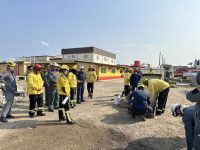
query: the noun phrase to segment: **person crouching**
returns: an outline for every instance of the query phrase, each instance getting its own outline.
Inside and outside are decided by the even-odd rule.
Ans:
[[[142,120],[145,121],[148,114],[152,113],[152,107],[150,106],[150,102],[149,97],[147,93],[144,89],[144,84],[143,86],[142,84],[138,86],[138,90],[133,91],[130,96],[129,103],[131,107],[132,111],[132,116],[135,117],[135,115],[140,115],[142,116]]]

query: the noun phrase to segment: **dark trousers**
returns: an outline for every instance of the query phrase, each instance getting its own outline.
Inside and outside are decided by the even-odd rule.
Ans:
[[[74,88],[70,88],[70,104],[71,106],[75,106],[75,100],[76,92],[76,88],[72,87]]]
[[[62,104],[63,100],[67,97],[64,95],[59,95],[59,107],[58,112],[59,120],[67,120],[69,123],[71,120],[71,119],[69,111],[69,99],[64,105]]]
[[[49,94],[48,102],[48,106],[52,108],[57,107],[58,107],[58,103],[59,99],[57,90],[55,89],[49,89],[48,96]]]
[[[164,110],[166,106],[168,96],[169,90],[169,88],[168,88],[164,90],[159,93],[158,100],[158,106],[157,110],[160,111]]]
[[[45,87],[45,105],[48,106],[49,106],[49,87]]]
[[[129,96],[130,94],[130,86],[128,85],[124,85],[124,90],[125,96]]]
[[[38,107],[37,112],[38,113],[40,113],[44,111],[43,108],[43,94],[38,94],[40,95],[29,95],[30,102],[29,109],[29,115],[34,115],[36,110],[36,103]]]
[[[84,100],[83,96],[84,94],[84,84],[83,83],[79,83],[77,89],[77,103],[81,101],[79,100]]]
[[[87,86],[88,94],[92,96],[93,94],[94,87],[94,83],[87,83]]]

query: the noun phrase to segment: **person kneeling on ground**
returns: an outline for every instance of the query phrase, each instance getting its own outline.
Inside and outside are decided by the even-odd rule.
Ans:
[[[142,115],[142,120],[145,121],[148,114],[152,113],[152,107],[150,106],[150,102],[149,97],[147,93],[144,89],[144,85],[139,85],[138,88],[138,90],[136,90],[131,93],[129,101],[130,107],[132,106],[132,116],[135,117],[135,115]]]

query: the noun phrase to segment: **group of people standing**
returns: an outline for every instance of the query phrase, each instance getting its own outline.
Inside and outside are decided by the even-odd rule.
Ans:
[[[170,88],[169,84],[163,80],[159,79],[148,79],[144,77],[142,79],[142,73],[139,68],[134,68],[134,70],[130,69],[132,68],[128,68],[125,70],[124,77],[124,90],[122,95],[125,94],[126,100],[129,102],[131,111],[133,115],[138,114],[140,114],[144,116],[143,120],[145,120],[145,116],[147,116],[147,114],[151,114],[151,116],[154,116],[154,112],[156,112],[156,115],[160,115],[164,113],[167,101],[168,95]],[[154,73],[152,72],[154,71],[150,70],[150,74]],[[147,87],[147,90],[145,90],[145,87]]]
[[[84,94],[85,84],[87,81],[88,97],[93,98],[94,83],[97,79],[96,73],[92,65],[89,66],[87,73],[83,70],[85,69],[83,65],[80,66],[80,69],[78,69],[77,65],[72,66],[71,69],[66,65],[61,66],[54,62],[50,66],[47,72],[42,75],[41,76],[43,67],[39,64],[34,64],[31,71],[27,77],[27,90],[29,97],[30,102],[29,107],[29,115],[32,119],[35,115],[40,116],[45,116],[43,104],[43,89],[45,86],[45,98],[46,104],[49,112],[54,112],[55,109],[58,109],[59,122],[65,122],[71,124],[76,123],[71,119],[69,108],[74,108],[77,104],[81,104],[81,102],[85,102],[84,98]],[[5,91],[4,93],[7,101],[3,108],[0,120],[2,122],[8,122],[7,118],[15,118],[10,113],[12,104],[13,104],[15,93],[17,90],[17,88],[14,71],[15,67],[15,63],[11,62],[8,62],[7,67],[7,72],[0,77],[5,84]]]

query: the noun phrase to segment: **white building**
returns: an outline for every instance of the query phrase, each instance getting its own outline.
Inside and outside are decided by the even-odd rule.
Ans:
[[[49,62],[51,58],[55,58],[56,56],[42,55],[40,56],[30,56],[26,57],[24,56],[20,57],[16,57],[15,60],[16,61],[20,61],[34,63]]]
[[[95,47],[82,47],[80,48],[76,48],[62,49],[61,51],[63,60],[68,61],[82,61],[95,63],[106,64],[112,65],[116,65],[116,54],[106,51],[99,49]]]

